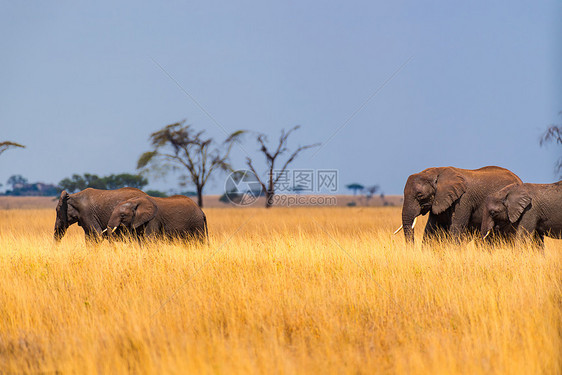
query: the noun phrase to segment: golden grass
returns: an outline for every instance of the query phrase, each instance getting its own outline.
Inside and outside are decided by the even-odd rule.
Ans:
[[[52,241],[54,210],[0,211],[0,372],[121,373],[267,373],[304,374],[308,373],[555,374],[562,374],[562,241],[547,240],[545,254],[529,248],[498,247],[493,249],[447,243],[408,247],[401,236],[391,235],[400,222],[400,208],[322,208],[252,209],[207,209],[211,246],[157,242],[141,247],[135,243],[104,244],[87,248],[81,228],[74,225],[58,247]]]

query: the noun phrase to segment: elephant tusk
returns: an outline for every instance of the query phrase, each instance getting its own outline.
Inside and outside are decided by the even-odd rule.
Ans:
[[[489,229],[483,238],[484,239],[485,239],[489,236],[490,232],[490,231]]]
[[[394,236],[395,235],[400,232],[403,228],[403,225],[402,225],[394,232]],[[412,225],[412,229],[414,229],[417,219],[417,216],[416,219],[415,217]]]
[[[102,233],[102,234],[106,232],[107,232],[107,228],[103,230]]]
[[[114,232],[118,227],[119,226],[115,226],[112,230]]]

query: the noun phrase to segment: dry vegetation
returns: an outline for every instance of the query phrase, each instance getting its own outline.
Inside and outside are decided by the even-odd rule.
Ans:
[[[208,246],[155,243],[143,247],[128,243],[85,247],[82,230],[74,225],[58,247],[52,241],[54,210],[0,210],[0,372],[121,373],[350,373],[562,374],[562,241],[547,240],[545,254],[526,248],[498,247],[491,251],[469,244],[462,246],[445,243],[407,248],[401,236],[391,236],[400,221],[400,208],[391,208],[207,209],[212,244]]]

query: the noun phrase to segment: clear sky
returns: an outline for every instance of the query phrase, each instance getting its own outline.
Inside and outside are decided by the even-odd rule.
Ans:
[[[353,182],[380,185],[386,194],[401,194],[407,176],[428,167],[451,165],[469,169],[496,164],[510,169],[527,182],[551,182],[557,179],[553,170],[559,147],[539,147],[538,138],[549,124],[562,122],[561,32],[562,4],[555,1],[480,1],[462,2],[440,1],[280,1],[139,2],[117,1],[106,2],[62,1],[58,2],[2,2],[0,10],[0,139],[22,143],[28,148],[8,150],[0,156],[0,182],[4,184],[10,175],[21,174],[30,180],[55,183],[72,174],[134,172],[138,156],[149,149],[148,135],[163,126],[183,119],[222,141],[224,133],[156,64],[160,64],[225,130],[247,129],[263,131],[275,138],[280,130],[299,124],[303,126],[290,141],[291,146],[319,142],[325,143],[313,158],[309,150],[294,164],[294,168],[339,169],[340,186]],[[151,186],[165,190],[178,187],[175,177],[152,182]],[[245,151],[234,149],[234,167],[244,168]],[[206,192],[217,193],[222,189],[224,176],[218,176]],[[259,157],[254,141],[247,137],[244,148],[253,156]]]

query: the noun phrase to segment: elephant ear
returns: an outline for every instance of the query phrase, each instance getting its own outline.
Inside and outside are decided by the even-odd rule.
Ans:
[[[438,175],[435,196],[432,206],[432,212],[435,214],[440,214],[446,210],[465,193],[467,186],[465,178],[457,172],[451,170],[447,170]]]
[[[531,203],[531,198],[525,188],[520,188],[512,191],[507,195],[505,202],[507,209],[508,217],[511,223],[515,223],[520,217],[524,211]]]
[[[136,202],[135,214],[132,223],[132,227],[135,229],[140,226],[145,224],[154,218],[158,209],[156,205],[152,199],[146,198],[137,198],[135,204]]]

